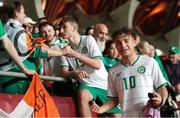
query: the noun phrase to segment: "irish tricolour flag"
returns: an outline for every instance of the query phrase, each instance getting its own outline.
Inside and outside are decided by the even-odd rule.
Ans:
[[[52,98],[51,97],[45,89],[42,83],[41,84],[41,80],[37,74],[34,74],[33,77],[31,84],[23,98],[17,106],[11,113],[7,113],[1,109],[0,110],[0,117],[11,117],[9,118],[15,117],[19,118],[32,117],[60,117],[60,115],[54,103]]]

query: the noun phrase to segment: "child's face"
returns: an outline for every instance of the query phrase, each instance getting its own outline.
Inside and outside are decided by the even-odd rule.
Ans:
[[[112,43],[108,50],[108,55],[113,58],[117,58],[118,56],[118,52],[116,48],[115,43]]]
[[[114,41],[116,45],[116,47],[120,55],[122,55],[122,58],[124,56],[128,56],[132,54],[132,53],[136,53],[134,47],[136,46],[136,42],[135,38],[130,35],[117,35],[114,40]]]

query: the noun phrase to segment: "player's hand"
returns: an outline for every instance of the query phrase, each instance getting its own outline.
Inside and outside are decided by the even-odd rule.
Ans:
[[[80,70],[75,70],[75,75],[78,79],[82,79],[87,78],[89,77],[86,71]]]
[[[49,48],[47,45],[45,45],[41,47],[41,52],[45,53],[46,52],[50,49]]]
[[[155,92],[152,93],[156,96],[152,98],[151,98],[153,106],[157,107],[161,105],[163,103],[163,99],[162,99],[161,95]]]
[[[90,106],[91,111],[98,113],[98,114],[102,114],[102,113],[99,106],[94,102],[96,101],[92,101],[92,103],[91,108]]]
[[[62,48],[62,49],[64,53],[64,55],[70,57],[74,57],[74,55],[75,51],[70,47],[72,46],[67,46],[69,45],[65,46]]]

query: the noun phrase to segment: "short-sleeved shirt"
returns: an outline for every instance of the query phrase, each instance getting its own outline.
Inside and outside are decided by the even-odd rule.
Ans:
[[[79,79],[79,80],[81,84],[102,89],[107,90],[107,78],[108,74],[101,60],[101,68],[98,70],[90,67],[80,62],[80,60],[73,58],[62,56],[59,63],[61,67],[68,67],[70,71],[73,70],[78,69],[83,70],[87,72],[89,76],[89,78]],[[95,39],[91,36],[81,36],[81,39],[79,45],[75,50],[81,54],[90,58],[95,59],[93,58],[98,58],[102,59],[102,54],[96,43]],[[56,65],[58,65],[57,63]]]
[[[59,57],[47,57],[48,58],[44,58],[43,61],[43,66],[44,70],[43,74],[46,75],[53,76],[57,75],[54,73],[59,73],[59,67],[54,65],[56,65],[56,64],[55,60],[57,60],[55,59]],[[64,40],[64,39],[57,37],[53,40],[56,40],[54,44],[50,45],[49,44],[49,48],[53,49],[57,49],[62,48],[68,44],[69,43]]]
[[[152,58],[146,56],[138,55],[138,57],[136,61],[130,66],[128,66],[122,63],[122,61],[113,68],[110,70],[108,80],[109,80],[108,87],[108,96],[111,97],[118,97],[122,110],[123,113],[122,116],[127,117],[138,117],[142,116],[142,110],[143,108],[146,104],[149,99],[148,97],[148,93],[158,89],[166,85],[166,81],[163,76],[161,71],[156,61]]]
[[[7,36],[7,35],[2,23],[0,19],[0,40],[5,39],[3,38]]]
[[[167,60],[164,64],[164,66],[168,75],[170,82],[172,85],[173,86],[174,86],[180,83],[180,61],[175,64],[172,64],[170,60]]]

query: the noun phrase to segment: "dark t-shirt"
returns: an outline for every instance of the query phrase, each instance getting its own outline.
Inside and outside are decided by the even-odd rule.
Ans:
[[[177,64],[172,64],[168,59],[164,64],[164,66],[168,75],[170,82],[173,86],[179,83],[180,83],[180,62],[176,63]]]

